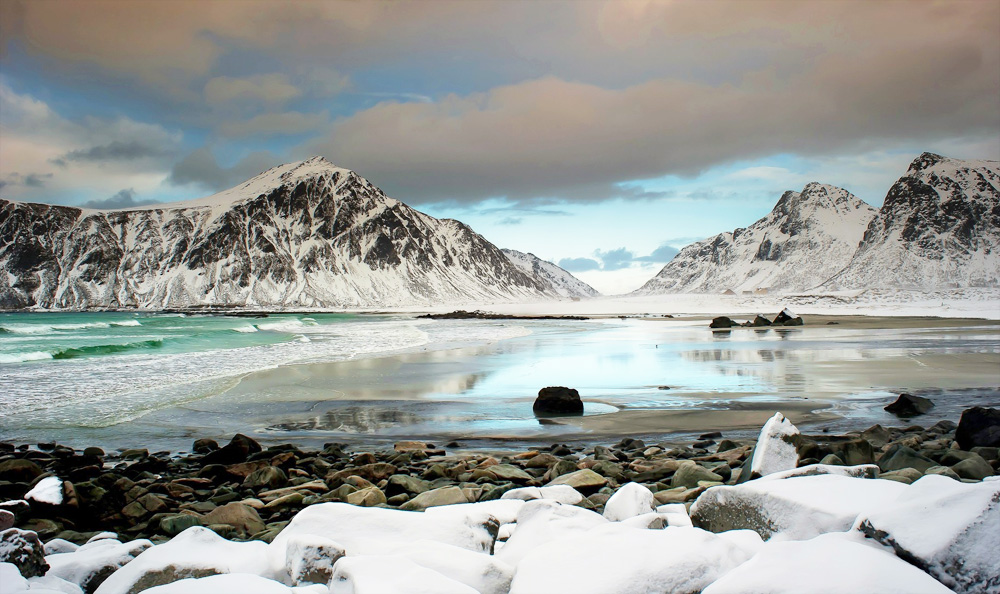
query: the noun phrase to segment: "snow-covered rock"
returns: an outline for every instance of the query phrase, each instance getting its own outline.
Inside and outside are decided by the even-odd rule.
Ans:
[[[555,486],[531,487],[525,487],[512,489],[503,493],[500,499],[516,499],[526,501],[537,499],[547,499],[568,505],[574,505],[582,501],[583,497],[577,490],[570,486],[566,485],[553,485]]]
[[[541,279],[548,283],[559,296],[570,298],[582,298],[595,297],[601,295],[598,291],[555,264],[537,257],[533,254],[506,248],[502,250],[505,256],[519,268],[531,276]]]
[[[515,568],[494,556],[481,552],[475,552],[436,541],[422,540],[387,548],[386,553],[391,555],[404,557],[423,567],[433,570],[451,579],[469,586],[482,594],[505,594],[509,589]]]
[[[957,592],[984,593],[1000,591],[1000,481],[987,481],[979,483],[962,483],[940,475],[926,475],[907,487],[894,499],[881,508],[859,516],[856,527],[866,535],[894,549],[899,556],[929,573]]]
[[[291,583],[297,585],[308,583],[327,584],[332,576],[335,563],[347,553],[344,547],[331,539],[322,536],[309,534],[299,534],[289,538],[286,547],[286,570],[289,574]]]
[[[622,521],[632,517],[650,513],[655,510],[655,506],[653,493],[646,487],[639,483],[632,482],[624,484],[605,502],[604,517],[611,521]]]
[[[85,591],[76,584],[54,576],[47,575],[42,577],[34,577],[27,580],[29,593],[34,594],[85,594]]]
[[[564,505],[548,500],[534,500],[525,503],[518,514],[516,530],[497,554],[498,558],[506,563],[517,566],[523,557],[533,549],[551,540],[583,534],[595,526],[609,523],[604,517],[592,511],[577,507]]]
[[[851,529],[860,513],[893,500],[902,493],[906,485],[893,481],[857,478],[827,474],[808,476],[798,476],[777,480],[760,479],[737,485],[711,487],[699,496],[690,509],[693,525],[715,532],[737,529],[748,529],[756,531],[765,539],[776,537],[785,540],[805,540],[827,532],[843,532]]]
[[[256,575],[243,573],[235,573],[195,578],[187,578],[164,585],[154,587],[143,591],[149,594],[214,594],[233,593],[256,594],[328,594],[329,590],[326,585],[315,584],[301,587],[289,587],[279,582]]]
[[[10,528],[0,532],[0,563],[9,563],[16,566],[21,575],[26,578],[44,575],[48,568],[44,555],[44,546],[36,532],[15,528]]]
[[[777,472],[795,469],[798,463],[797,442],[800,431],[778,411],[774,416],[767,421],[762,428],[752,454],[749,478],[751,479]]]
[[[97,539],[70,552],[50,554],[45,558],[50,567],[46,575],[58,577],[78,585],[84,591],[93,592],[108,576],[134,559],[138,555],[152,546],[150,541],[143,539],[124,543],[111,539]]]
[[[753,592],[766,592],[774,594],[797,594],[803,592],[822,592],[828,594],[855,594],[863,592],[877,592],[881,594],[946,594],[951,591],[927,574],[897,558],[890,552],[851,533],[835,533],[821,535],[806,541],[766,543],[756,555],[706,588],[702,594],[743,594]]]
[[[634,594],[667,592],[696,593],[750,557],[743,549],[716,535],[696,528],[668,528],[661,530],[643,530],[611,522],[577,534],[569,534],[540,545],[528,552],[518,565],[517,572],[511,585],[510,594],[532,594],[542,592],[564,592],[604,594]]]
[[[0,201],[0,236],[11,239],[0,246],[0,307],[82,308],[87,307],[132,307],[156,309],[207,304],[256,307],[365,307],[453,302],[520,301],[557,297],[549,282],[524,273],[497,248],[459,221],[432,218],[384,195],[381,190],[356,174],[318,157],[274,168],[236,187],[199,200],[110,211]]]
[[[476,594],[476,590],[471,587],[418,564],[405,557],[385,555],[369,555],[371,556],[346,557],[337,563],[336,569],[330,584],[330,594],[381,594],[399,592],[415,594]]]
[[[57,506],[63,504],[63,481],[55,476],[50,476],[42,479],[29,491],[25,494],[24,499],[30,501]]]
[[[209,529],[201,527],[191,527],[167,542],[145,550],[126,565],[108,577],[96,590],[96,594],[124,594],[174,582],[186,578],[198,578],[230,573],[249,573],[273,577],[269,572],[268,545],[260,541],[232,542],[224,539]]]
[[[888,191],[882,207],[867,227],[856,252],[846,267],[820,288],[826,289],[913,289],[925,291],[955,287],[1000,287],[1000,162],[952,159],[926,152],[913,161],[906,172]]]
[[[633,294],[648,295],[667,293],[721,293],[728,290],[738,293],[765,289],[771,292],[792,292],[806,290],[821,284],[849,263],[876,210],[844,189],[817,183],[810,183],[800,192],[786,191],[769,214],[748,227],[721,234],[685,247],[652,279]]]

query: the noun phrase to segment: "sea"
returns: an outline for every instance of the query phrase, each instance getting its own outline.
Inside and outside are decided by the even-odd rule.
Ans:
[[[555,439],[579,428],[538,421],[530,407],[538,388],[559,384],[579,389],[588,415],[611,415],[624,410],[729,410],[757,402],[799,402],[810,399],[836,414],[822,429],[839,431],[899,421],[880,409],[900,392],[932,393],[938,406],[925,420],[956,419],[966,405],[1000,405],[1000,327],[859,329],[830,326],[712,332],[703,319],[487,320],[434,320],[399,314],[288,313],[257,317],[166,313],[0,313],[0,440],[21,443],[58,442],[74,446],[147,447],[154,451],[185,451],[198,436],[224,439],[240,431],[267,442],[294,442],[313,445],[331,442],[375,443],[406,438],[486,440]]]

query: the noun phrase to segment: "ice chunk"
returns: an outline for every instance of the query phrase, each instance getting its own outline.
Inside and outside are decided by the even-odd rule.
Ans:
[[[750,557],[743,550],[717,535],[695,528],[669,528],[662,530],[642,530],[615,523],[609,523],[578,534],[568,534],[540,545],[527,553],[519,564],[509,594],[532,594],[540,592],[564,592],[606,594],[632,594],[674,592],[698,592]]]
[[[655,508],[653,493],[646,487],[640,483],[630,482],[620,487],[608,500],[605,504],[604,517],[611,521],[621,521],[636,516],[653,512]]]
[[[856,594],[862,592],[877,592],[887,594],[947,594],[950,590],[925,573],[899,559],[883,548],[873,543],[867,544],[854,533],[835,533],[821,535],[810,540],[793,542],[767,542],[753,558],[731,571],[703,590],[703,594],[743,594],[749,592],[767,592],[773,594],[796,594],[809,591],[821,591],[827,594]]]
[[[798,463],[797,442],[800,431],[778,411],[774,416],[768,420],[762,428],[752,455],[749,478],[755,478],[777,472],[795,469]]]
[[[758,532],[766,540],[777,534],[781,539],[802,540],[812,538],[823,533],[850,530],[859,514],[864,511],[893,500],[901,494],[907,486],[897,482],[830,475],[799,476],[778,480],[759,480],[733,486],[715,486],[703,492],[691,507],[691,517],[694,525],[715,532],[737,529],[749,529]]]
[[[881,508],[859,516],[856,526],[864,534],[895,549],[899,556],[926,571],[957,592],[1000,592],[1000,482],[962,483],[940,475],[927,475],[905,488],[898,497]]]

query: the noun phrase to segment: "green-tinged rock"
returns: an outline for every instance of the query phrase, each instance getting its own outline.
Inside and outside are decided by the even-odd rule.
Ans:
[[[973,480],[980,480],[993,475],[993,470],[989,463],[981,457],[976,454],[951,466],[951,469],[961,478]]]
[[[922,472],[914,468],[904,468],[879,474],[878,479],[892,480],[906,484],[911,484],[920,478],[923,474]]]
[[[121,452],[121,458],[126,460],[131,459],[135,459],[148,457],[149,454],[147,448],[136,448],[132,449],[127,449]]]
[[[287,495],[280,497],[269,502],[264,507],[265,510],[272,510],[301,505],[305,497],[302,493],[294,492]]]
[[[658,505],[662,505],[672,503],[683,503],[695,500],[701,493],[705,491],[704,487],[687,488],[683,487],[679,487],[660,491],[654,493],[654,499]]]
[[[849,466],[854,466],[874,463],[875,458],[875,454],[871,443],[864,439],[857,439],[843,443],[842,450],[842,459],[845,464]]]
[[[243,480],[242,487],[253,489],[266,489],[270,490],[277,489],[284,486],[288,481],[286,474],[280,468],[273,466],[267,466],[252,472]]]
[[[566,460],[559,460],[547,470],[543,477],[543,480],[548,481],[552,481],[561,476],[574,473],[578,470],[576,463]]]
[[[940,456],[940,464],[947,466],[952,466],[960,462],[973,457],[977,455],[974,453],[956,449],[948,449]]]
[[[122,515],[129,519],[134,523],[149,513],[143,505],[136,501],[135,501],[125,506],[121,511]]]
[[[567,485],[576,489],[586,495],[595,492],[608,483],[608,479],[589,469],[584,469],[559,476],[545,486]]]
[[[518,467],[508,464],[497,464],[484,469],[496,476],[496,480],[507,481],[518,483],[525,483],[534,479],[534,477]]]
[[[925,475],[939,475],[946,476],[955,480],[960,480],[961,477],[953,470],[947,466],[935,466],[928,469],[925,473]]]
[[[929,458],[904,445],[897,444],[890,447],[882,456],[878,461],[878,466],[882,472],[889,472],[909,468],[917,469],[921,473],[927,469],[938,464]]]
[[[160,519],[159,528],[161,532],[170,536],[174,536],[193,526],[202,526],[203,522],[200,517],[192,514],[174,514]]]
[[[861,437],[871,443],[875,448],[880,448],[887,444],[891,437],[887,429],[878,424],[876,424],[861,433]]]
[[[204,515],[202,519],[205,526],[223,524],[232,526],[240,533],[247,535],[253,534],[264,529],[265,525],[256,510],[239,502],[233,502],[219,507]]]
[[[466,503],[470,503],[460,487],[453,486],[430,490],[420,494],[405,503],[400,509],[411,511],[422,511],[428,508],[439,506]]]
[[[675,488],[679,487],[692,488],[697,487],[700,481],[724,482],[723,477],[693,462],[686,461],[681,463],[671,480],[671,486]]]
[[[375,486],[371,486],[350,494],[347,498],[347,503],[358,506],[371,507],[386,503],[387,499],[383,492]]]
[[[142,505],[146,510],[152,514],[163,512],[168,508],[167,504],[158,496],[152,493],[148,493],[135,501]]]
[[[845,464],[841,458],[835,454],[829,454],[820,459],[820,464],[825,465],[831,465],[844,466]]]

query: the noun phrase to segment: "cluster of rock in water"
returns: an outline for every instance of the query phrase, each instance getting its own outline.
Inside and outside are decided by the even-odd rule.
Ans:
[[[965,411],[959,425],[945,420],[930,427],[874,428],[841,436],[803,435],[778,413],[765,425],[757,442],[732,441],[714,432],[687,448],[625,439],[613,446],[576,447],[558,444],[530,451],[494,455],[438,449],[427,443],[402,442],[385,451],[349,452],[343,444],[329,444],[320,452],[283,444],[267,448],[240,434],[222,448],[212,440],[196,440],[192,454],[173,455],[133,449],[108,455],[95,447],[80,451],[50,443],[31,448],[0,443],[0,581],[5,591],[114,593],[220,591],[298,592],[399,591],[458,592],[610,591],[753,592],[755,580],[766,580],[770,591],[806,591],[822,581],[832,591],[1000,592],[1000,451],[1000,410],[976,408]],[[858,567],[840,566],[836,558],[857,559]]]
[[[720,316],[713,319],[708,327],[714,329],[727,329],[735,327],[750,327],[757,328],[775,326],[800,326],[804,325],[803,318],[792,313],[787,309],[777,314],[773,320],[771,320],[761,314],[756,315],[754,319],[741,323],[737,322],[726,316]]]

